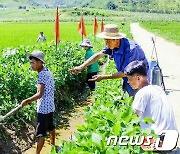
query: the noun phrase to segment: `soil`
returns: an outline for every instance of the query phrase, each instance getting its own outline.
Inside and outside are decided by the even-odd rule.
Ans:
[[[35,127],[34,122],[30,123],[32,124],[26,123],[26,124],[24,128],[19,129],[13,126],[13,124],[3,125],[0,126],[1,127],[0,130],[3,130],[0,133],[0,153],[5,154],[17,154],[21,153],[31,147],[32,144],[35,143],[35,135],[34,137]]]
[[[5,125],[0,125],[1,129],[0,130],[4,130],[0,133],[0,153],[5,154],[21,154],[19,153],[27,154],[31,154],[35,153],[36,148],[36,144],[35,129],[36,122],[35,120],[30,124],[26,123],[26,125],[24,128],[18,129],[11,124]],[[77,125],[79,125],[83,124],[84,120],[84,109],[93,102],[93,97],[89,96],[86,101],[82,102],[77,105],[71,110],[68,111],[68,113],[64,113],[64,111],[62,111],[59,117],[60,118],[55,121],[58,121],[58,125],[56,127],[56,145],[59,145],[60,141],[64,140],[68,140],[71,139],[72,134],[78,130],[76,129]],[[49,152],[50,152],[51,148],[49,139],[47,136],[47,138],[41,153],[43,154]]]
[[[93,102],[93,100],[92,96],[89,96],[87,100],[88,101],[83,102],[81,106],[79,105],[77,106],[67,114],[64,114],[62,118],[61,119],[61,124],[59,124],[56,128],[56,141],[55,141],[57,146],[59,145],[60,141],[64,140],[66,141],[71,139],[73,133],[74,134],[77,130],[76,126],[81,125],[84,123],[84,112],[83,110]],[[45,143],[42,150],[41,151],[42,154],[46,154],[46,153],[50,152],[51,149],[50,142],[49,138],[46,138]],[[34,154],[36,151],[36,144],[34,144],[31,148],[23,152],[25,154]]]

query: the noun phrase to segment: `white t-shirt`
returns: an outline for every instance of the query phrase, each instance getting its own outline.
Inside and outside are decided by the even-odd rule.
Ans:
[[[139,90],[136,94],[133,102],[133,106],[132,106],[134,110],[139,110],[141,113],[139,115],[142,119],[146,117],[148,117],[154,120],[155,124],[146,124],[142,122],[141,121],[140,125],[142,129],[149,128],[153,129],[157,135],[159,133],[163,130],[177,130],[175,119],[171,104],[169,103],[166,95],[163,89],[160,87],[156,85],[148,85]]]
[[[37,39],[37,41],[45,41],[46,39],[47,38],[43,35],[39,35]]]

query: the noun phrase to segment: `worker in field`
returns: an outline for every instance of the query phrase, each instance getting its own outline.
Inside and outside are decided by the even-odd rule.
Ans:
[[[104,48],[98,53],[94,55],[83,63],[82,65],[78,66],[75,67],[70,70],[72,73],[78,73],[82,71],[82,70],[96,61],[102,57],[106,54],[110,55],[114,60],[116,65],[117,73],[109,75],[97,75],[93,76],[93,79],[88,80],[90,81],[100,81],[106,79],[112,79],[123,78],[123,90],[128,92],[130,96],[134,96],[137,91],[137,90],[132,89],[132,88],[127,81],[127,77],[126,76],[123,72],[124,72],[124,68],[131,62],[135,60],[142,60],[145,62],[147,69],[148,67],[148,62],[143,51],[139,45],[133,41],[129,40],[130,39],[125,38],[125,34],[119,32],[118,27],[118,25],[111,24],[105,25],[105,27],[104,32],[101,33],[96,36],[105,40],[106,46],[105,48]]]
[[[93,79],[92,78],[95,74],[96,76],[99,69],[98,62],[94,62],[94,63],[88,66],[87,67],[87,76],[86,80],[91,91],[93,91],[95,89],[95,85],[96,85],[95,81],[89,81],[89,79]],[[88,39],[84,39],[82,43],[80,43],[80,46],[84,48],[85,51],[86,49],[85,60],[87,60],[94,55],[94,53],[92,49],[93,47]]]
[[[146,66],[143,61],[134,61],[129,64],[128,64],[124,70],[124,72],[127,76],[129,84],[130,84],[133,89],[138,89],[138,91],[135,96],[133,102],[132,107],[135,113],[143,119],[143,118],[147,117],[151,118],[154,122],[155,123],[146,124],[142,122],[141,121],[140,125],[142,129],[150,128],[154,130],[156,134],[159,134],[161,131],[166,130],[177,130],[174,114],[171,104],[169,103],[166,95],[164,91],[160,86],[154,85],[150,85],[148,81],[147,74],[147,70]]]
[[[40,32],[39,36],[38,37],[36,42],[42,41],[46,41],[46,38],[43,32]]]
[[[41,51],[36,50],[32,52],[32,53],[27,55],[30,61],[31,66],[34,71],[38,72],[37,92],[36,94],[35,94],[31,97],[26,99],[21,102],[21,106],[23,107],[29,103],[35,101],[37,101],[37,124],[36,131],[37,143],[36,154],[39,154],[44,144],[45,140],[46,132],[49,131],[50,135],[50,143],[55,146],[55,127],[53,123],[53,114],[55,110],[54,99],[54,80],[52,75],[50,71],[46,68],[45,68],[43,64],[45,63],[44,58],[44,53]]]

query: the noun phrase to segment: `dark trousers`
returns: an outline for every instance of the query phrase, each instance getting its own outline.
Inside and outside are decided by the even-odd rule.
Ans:
[[[89,81],[87,80],[92,79],[93,76],[98,74],[96,73],[98,72],[95,72],[91,73],[87,73],[87,77],[86,82],[87,82],[90,89],[91,90],[95,90],[95,81]]]
[[[47,114],[37,113],[37,122],[36,133],[36,137],[42,137],[46,136],[46,132],[49,131],[51,131],[55,129],[55,127],[53,123],[53,112]]]

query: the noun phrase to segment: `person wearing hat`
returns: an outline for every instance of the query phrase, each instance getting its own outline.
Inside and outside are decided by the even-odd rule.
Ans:
[[[35,101],[37,101],[37,124],[36,131],[37,143],[36,154],[39,154],[44,144],[45,140],[46,132],[49,131],[50,135],[50,143],[55,146],[55,128],[53,122],[53,114],[55,110],[54,99],[54,80],[52,76],[52,73],[46,68],[45,68],[43,64],[45,63],[44,58],[44,54],[42,51],[36,50],[31,53],[32,54],[27,54],[28,59],[30,60],[30,64],[33,70],[38,72],[37,92],[37,93],[33,95],[33,96],[26,99],[21,102],[21,107],[23,107],[29,103]]]
[[[88,66],[87,67],[87,76],[86,80],[91,91],[93,91],[95,88],[95,81],[90,81],[88,80],[92,79],[93,76],[97,75],[98,69],[99,71],[98,63],[97,61],[92,64]],[[80,43],[80,46],[84,48],[86,50],[85,59],[86,60],[88,60],[92,55],[93,57],[94,53],[92,49],[93,47],[88,39],[84,39],[82,43]]]
[[[113,58],[116,65],[117,73],[109,75],[97,75],[93,76],[93,79],[88,80],[91,81],[100,81],[106,79],[110,79],[123,78],[123,90],[128,92],[129,96],[134,96],[137,91],[137,90],[132,89],[132,88],[127,81],[127,77],[126,76],[123,72],[124,72],[124,68],[131,62],[135,60],[140,60],[145,62],[147,69],[149,68],[148,63],[148,62],[142,49],[137,43],[127,38],[125,38],[125,34],[119,32],[118,25],[112,24],[106,24],[105,27],[104,32],[101,33],[96,36],[105,40],[106,46],[105,48],[104,48],[98,53],[94,55],[86,61],[81,65],[75,67],[70,70],[73,73],[80,72],[86,67],[90,65],[102,57],[106,54],[110,55]]]

